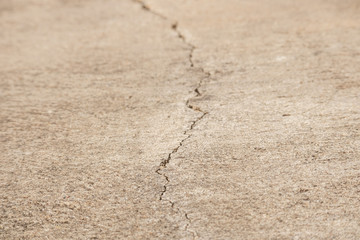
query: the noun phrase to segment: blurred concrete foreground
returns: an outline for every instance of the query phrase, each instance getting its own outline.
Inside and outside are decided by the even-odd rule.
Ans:
[[[0,239],[266,239],[360,239],[360,0],[354,0],[96,0],[0,0]]]

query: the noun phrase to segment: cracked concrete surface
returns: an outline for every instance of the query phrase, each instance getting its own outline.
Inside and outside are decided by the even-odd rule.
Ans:
[[[356,239],[360,238],[360,137],[360,79],[360,6],[357,0],[303,1],[274,0],[182,1],[156,0],[73,0],[15,0],[0,3],[1,150],[0,157],[0,239]]]
[[[166,181],[160,194],[159,200],[161,201],[165,200],[164,196],[166,193],[168,184],[170,183],[170,179],[163,171],[167,166],[170,162],[172,158],[178,151],[183,145],[191,136],[190,132],[191,132],[200,120],[202,120],[208,112],[204,111],[200,107],[192,105],[191,102],[192,98],[188,98],[186,101],[186,105],[188,108],[201,113],[201,115],[194,120],[193,120],[188,129],[185,130],[183,134],[185,136],[173,150],[168,154],[167,158],[162,161],[161,162],[158,169],[154,172],[163,177]],[[195,67],[192,59],[194,50],[197,48],[187,41],[185,37],[178,28],[178,22],[175,22],[171,24],[171,28],[174,30],[178,37],[180,39],[190,48],[189,52],[188,59],[191,69]],[[144,1],[135,0],[135,2],[139,3],[144,10],[154,15],[159,17],[164,20],[169,21],[167,17],[156,12],[143,2]],[[184,216],[188,223],[185,227],[185,230],[188,231],[188,228],[191,222],[187,212],[184,212],[180,209],[176,207],[174,202],[170,199],[166,199],[167,202],[169,202],[172,208],[176,208],[176,211],[180,214]],[[201,97],[200,89],[204,78],[200,78],[199,82],[193,92],[195,93],[195,97]],[[200,68],[202,73],[204,73],[205,77],[209,78],[211,74],[207,72],[202,68]],[[194,238],[197,236],[195,232],[191,232]]]

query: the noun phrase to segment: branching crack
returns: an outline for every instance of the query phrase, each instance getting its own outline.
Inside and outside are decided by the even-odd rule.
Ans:
[[[177,213],[182,214],[188,222],[185,227],[185,231],[187,231],[191,233],[194,239],[195,239],[197,235],[196,232],[189,231],[189,227],[191,223],[191,219],[189,218],[188,213],[183,211],[178,208],[175,208],[175,203],[171,200],[163,198],[167,191],[170,181],[169,177],[163,171],[171,161],[174,154],[176,154],[186,141],[192,136],[191,132],[197,124],[200,121],[209,113],[203,110],[199,107],[191,104],[191,100],[198,97],[202,96],[200,89],[203,83],[203,80],[211,78],[211,74],[201,67],[196,67],[196,69],[202,72],[204,76],[199,81],[195,89],[193,89],[194,95],[186,100],[186,107],[194,111],[201,113],[201,115],[194,120],[192,122],[188,128],[183,133],[184,137],[172,151],[168,155],[166,159],[162,160],[158,168],[155,172],[159,175],[163,177],[166,181],[162,191],[160,192],[159,201],[166,201],[170,203],[171,207],[175,209]],[[191,68],[195,68],[195,65],[193,61],[193,54],[196,49],[196,46],[189,42],[181,31],[179,30],[177,20],[171,24],[171,29],[176,33],[178,38],[189,48],[188,61]],[[140,5],[144,11],[146,11],[166,21],[170,21],[170,19],[163,15],[157,12],[152,9],[141,0],[132,0]]]

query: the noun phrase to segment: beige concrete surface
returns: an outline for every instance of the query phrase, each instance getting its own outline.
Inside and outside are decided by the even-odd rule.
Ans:
[[[143,2],[134,0],[14,0],[0,2],[0,142],[0,239],[360,239],[360,3],[356,0],[178,0],[147,0]]]

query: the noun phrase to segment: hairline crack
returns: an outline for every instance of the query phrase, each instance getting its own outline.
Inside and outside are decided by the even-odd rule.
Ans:
[[[179,149],[183,146],[184,142],[188,140],[192,135],[190,133],[194,128],[197,124],[200,121],[209,113],[203,110],[199,107],[191,104],[191,99],[202,96],[200,89],[202,86],[204,79],[209,79],[211,76],[210,72],[206,71],[201,67],[196,67],[205,75],[199,80],[195,89],[193,89],[194,95],[186,100],[186,107],[194,111],[201,113],[201,115],[191,122],[190,126],[183,132],[185,136],[178,144],[168,155],[165,159],[161,161],[159,166],[155,172],[166,180],[166,184],[163,185],[163,189],[160,193],[159,200],[169,202],[172,208],[176,209],[177,213],[183,214],[187,222],[188,222],[185,227],[185,231],[189,231],[195,240],[197,233],[193,232],[188,229],[191,223],[191,220],[187,212],[183,211],[178,208],[175,208],[175,202],[168,199],[164,199],[164,194],[166,193],[168,184],[170,183],[170,178],[161,170],[165,169],[170,162],[173,155],[177,153]],[[179,30],[177,21],[173,21],[171,25],[171,29],[176,33],[178,38],[182,40],[183,43],[189,47],[188,61],[191,68],[195,68],[195,65],[193,61],[193,54],[196,48],[196,46],[189,42],[181,31]],[[155,11],[146,4],[141,0],[131,0],[140,5],[143,10],[148,12],[166,21],[170,21],[169,18]]]

